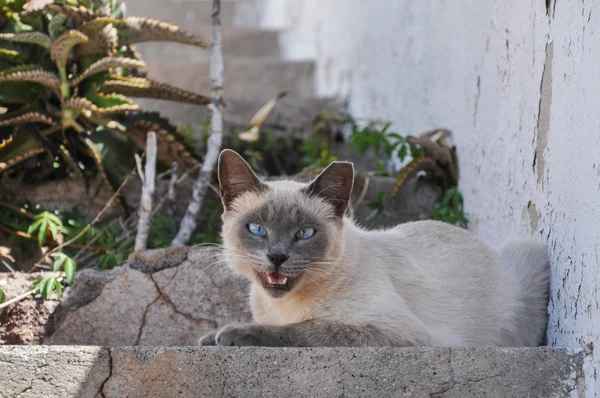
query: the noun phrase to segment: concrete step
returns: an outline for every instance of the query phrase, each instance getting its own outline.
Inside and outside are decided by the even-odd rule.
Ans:
[[[581,378],[581,356],[566,349],[534,348],[471,349],[439,348],[305,348],[139,347],[105,348],[92,346],[0,346],[2,397],[199,397],[401,397],[500,397],[504,398],[585,396],[585,387]]]
[[[198,25],[210,25],[211,21],[212,5],[212,0],[127,0],[126,4],[128,16],[144,16],[175,24],[188,29],[192,29]],[[260,20],[259,8],[255,6],[254,2],[250,0],[221,0],[221,24],[224,26],[257,26]]]
[[[313,121],[315,117],[326,109],[339,110],[341,106],[338,101],[330,98],[308,98],[286,97],[279,100],[267,119],[265,124],[305,128]],[[186,124],[199,125],[210,118],[210,114],[207,108],[191,105],[181,104],[174,102],[143,99],[136,99],[145,110],[160,112],[164,116],[169,118],[171,122],[180,125]],[[255,114],[270,98],[263,95],[255,97],[225,97],[227,106],[224,111],[224,120],[226,125],[232,125],[245,126]]]
[[[229,97],[244,97],[264,96],[266,92],[275,94],[281,91],[286,91],[292,96],[302,98],[314,96],[314,63],[307,61],[287,61],[271,58],[249,58],[227,57],[224,61],[224,85],[225,95]],[[148,76],[153,79],[203,94],[210,95],[211,87],[209,65],[209,59],[203,61],[193,62],[163,62],[150,64]]]
[[[279,32],[275,30],[264,30],[252,28],[237,28],[231,27],[222,29],[223,49],[224,57],[267,57],[278,58],[281,54],[279,42]],[[149,42],[136,45],[152,69],[152,63],[157,61],[174,60],[178,63],[187,62],[196,62],[209,59],[211,51],[177,43],[165,42]],[[193,32],[209,44],[211,40],[211,27],[206,25],[194,27]]]

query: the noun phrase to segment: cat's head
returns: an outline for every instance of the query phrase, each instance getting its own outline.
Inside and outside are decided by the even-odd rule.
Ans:
[[[223,241],[228,259],[234,270],[262,286],[271,297],[278,298],[304,285],[317,283],[333,276],[334,259],[339,256],[344,214],[348,205],[354,178],[354,170],[351,162],[333,162],[312,182],[305,184],[289,180],[272,181],[266,182],[259,179],[240,155],[230,150],[225,150],[220,153],[218,169],[221,199],[224,205],[223,222]]]

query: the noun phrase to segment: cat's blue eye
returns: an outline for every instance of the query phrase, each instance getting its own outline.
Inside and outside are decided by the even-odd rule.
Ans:
[[[255,236],[262,237],[266,236],[266,231],[261,225],[253,223],[252,223],[248,225],[248,229],[251,234]]]
[[[306,240],[311,238],[314,234],[315,230],[312,228],[305,228],[301,230],[299,230],[296,234],[296,238],[300,240]]]

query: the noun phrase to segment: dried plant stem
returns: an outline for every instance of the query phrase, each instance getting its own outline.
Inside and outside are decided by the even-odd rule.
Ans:
[[[212,23],[212,37],[210,70],[212,86],[212,103],[208,106],[212,113],[211,120],[211,132],[208,140],[207,151],[202,167],[193,187],[192,197],[189,204],[185,215],[181,222],[179,231],[171,243],[174,246],[183,246],[188,243],[196,227],[196,217],[203,203],[207,188],[216,165],[221,148],[222,142],[223,123],[222,119],[223,73],[223,61],[221,39],[220,12],[220,0],[213,0]]]
[[[32,214],[28,212],[24,209],[6,202],[0,200],[0,206],[7,208],[26,217],[30,219],[35,219],[35,215]]]
[[[1,304],[0,305],[0,310],[10,305],[18,302],[21,301],[29,296],[34,293],[35,293],[35,289],[31,290],[29,290],[24,293],[9,300]]]
[[[135,251],[146,249],[150,227],[151,214],[152,208],[152,200],[155,189],[157,147],[156,134],[150,131],[147,136],[146,159],[146,163],[144,172],[142,172],[141,159],[136,155],[136,162],[139,174],[142,181],[142,192],[140,202],[138,225],[135,243]]]

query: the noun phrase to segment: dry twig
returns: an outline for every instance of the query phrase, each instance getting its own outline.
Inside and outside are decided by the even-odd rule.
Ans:
[[[147,136],[146,159],[146,166],[143,174],[140,156],[136,156],[136,162],[139,174],[142,181],[142,192],[141,196],[137,231],[134,251],[146,249],[149,232],[152,207],[152,200],[155,188],[156,166],[157,149],[156,140],[156,134],[150,131]]]
[[[211,177],[216,166],[222,143],[222,133],[223,129],[222,112],[223,103],[222,99],[223,91],[223,61],[221,41],[220,10],[220,0],[213,0],[212,23],[212,38],[210,71],[212,86],[212,103],[208,106],[212,113],[211,120],[211,133],[208,140],[208,146],[206,155],[199,174],[194,184],[192,196],[185,215],[180,225],[180,229],[171,243],[174,246],[183,246],[188,243],[196,227],[196,217],[203,203],[207,187],[210,183]]]

